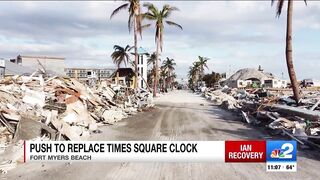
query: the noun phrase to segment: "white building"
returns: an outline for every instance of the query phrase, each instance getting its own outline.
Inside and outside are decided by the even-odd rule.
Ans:
[[[252,80],[232,80],[228,82],[228,86],[234,88],[244,88],[248,87],[252,85]]]
[[[148,54],[145,49],[144,50],[141,46],[139,49],[138,47],[138,87],[146,89],[147,87],[147,58],[146,58]]]
[[[3,78],[5,75],[5,60],[4,59],[0,59],[0,78]]]
[[[267,79],[269,80],[264,80],[264,87],[275,88],[286,88],[287,86],[287,82],[286,80],[274,79]]]
[[[0,59],[0,78],[2,78],[6,76],[21,75],[30,75],[36,71],[36,69],[32,67],[27,67],[20,65],[17,64],[9,61],[9,60]]]
[[[76,78],[82,81],[87,81],[85,80],[91,79],[104,80],[110,78],[111,74],[115,72],[115,69],[109,68],[66,68],[65,71],[67,76],[71,78]]]
[[[320,81],[318,80],[313,80],[313,86],[318,87],[320,87]]]
[[[228,78],[225,82],[226,85],[233,88],[237,88],[254,87],[263,87],[264,85],[265,80],[274,79],[276,79],[274,75],[270,73],[266,72],[265,72],[259,67],[258,69],[250,68],[246,68],[238,70],[237,72]],[[275,84],[276,83],[271,83],[271,86],[274,86]]]
[[[13,63],[24,66],[24,67],[28,67],[36,69],[44,69],[48,74],[57,75],[65,75],[65,71],[64,73],[65,67],[65,58],[58,57],[40,56],[28,56],[20,55],[15,59],[14,59],[9,60]]]

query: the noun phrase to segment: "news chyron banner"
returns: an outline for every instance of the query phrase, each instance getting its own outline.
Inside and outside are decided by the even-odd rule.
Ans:
[[[297,172],[297,145],[296,141],[271,141],[253,140],[251,141],[25,141],[24,148],[24,161],[27,162],[113,162],[214,162],[237,163],[266,163],[266,171],[271,172]]]

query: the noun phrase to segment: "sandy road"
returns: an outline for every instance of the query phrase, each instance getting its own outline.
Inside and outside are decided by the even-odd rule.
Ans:
[[[102,127],[102,133],[93,135],[92,140],[219,140],[242,139],[267,139],[271,138],[263,130],[250,127],[240,121],[240,117],[235,116],[230,113],[213,106],[202,98],[186,91],[175,91],[156,100],[157,104],[157,108],[150,111],[141,113],[110,126]],[[28,163],[19,166],[0,179],[100,179],[192,179],[301,179],[315,179],[319,178],[320,174],[318,167],[320,167],[320,160],[318,152],[307,150],[302,150],[298,152],[298,173],[265,173],[265,164],[261,163],[247,164],[203,163],[74,163],[70,164],[62,163]]]

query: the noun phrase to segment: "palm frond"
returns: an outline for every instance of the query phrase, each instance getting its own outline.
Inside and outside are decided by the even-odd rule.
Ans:
[[[131,46],[127,45],[124,50],[127,51],[128,51],[128,50],[130,47]]]
[[[127,8],[129,4],[130,3],[126,3],[122,5],[115,9],[110,16],[110,19],[116,14],[120,11]]]
[[[178,8],[174,6],[170,6],[169,10],[170,8],[170,11],[179,11],[179,9]]]
[[[277,0],[276,14],[276,18],[277,16],[279,18],[282,12],[282,8],[284,3],[284,0]],[[271,6],[273,6],[275,2],[275,0],[271,0]]]
[[[178,11],[180,10],[176,7],[168,5],[164,5],[163,7],[162,16],[165,18],[171,17],[169,16],[171,15],[173,11]]]
[[[134,21],[133,23],[132,18],[134,16],[129,15],[128,22],[128,27],[129,33],[130,33],[133,26]]]
[[[155,63],[156,59],[156,52],[153,52],[148,58],[147,60],[148,64]]]
[[[277,9],[277,16],[280,17],[282,11],[283,3],[284,5],[284,0],[278,0]]]
[[[116,50],[120,50],[124,49],[124,48],[118,45],[114,45],[113,49],[114,48]]]
[[[151,11],[151,15],[152,13],[154,16],[158,16],[159,13],[157,12],[159,12],[156,6],[153,5],[155,4],[149,3],[147,2],[146,4],[145,2],[143,6],[147,8],[150,13]]]
[[[177,27],[181,29],[182,30],[183,30],[182,26],[174,22],[170,21],[166,21],[166,22],[168,25],[172,25]]]
[[[130,60],[130,55],[129,50],[130,52],[131,48],[133,48],[128,45],[124,48],[118,45],[114,45],[114,51],[111,55],[111,57],[114,63],[115,64],[119,67],[122,62],[126,67],[127,65]]]
[[[128,52],[132,50],[132,49],[136,47],[134,46],[130,46],[128,50],[127,49]],[[128,46],[129,46],[129,45],[128,44]]]
[[[145,8],[149,9],[149,7],[153,6],[153,4],[148,2],[147,2],[143,4],[143,7],[147,7]]]
[[[143,18],[145,18],[149,20],[156,20],[157,18],[155,15],[149,12],[143,14]]]
[[[141,25],[140,27],[140,31],[141,31],[151,26],[151,24],[144,24],[146,25]]]

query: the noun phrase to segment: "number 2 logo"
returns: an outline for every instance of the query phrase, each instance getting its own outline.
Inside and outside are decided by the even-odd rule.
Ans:
[[[284,151],[282,154],[281,158],[287,159],[291,159],[292,158],[292,154],[291,153],[294,149],[292,144],[290,143],[285,143],[281,146],[281,150],[285,150]]]

